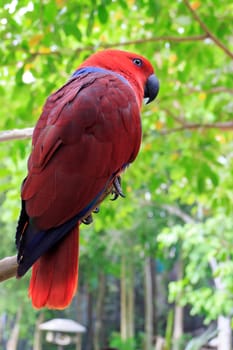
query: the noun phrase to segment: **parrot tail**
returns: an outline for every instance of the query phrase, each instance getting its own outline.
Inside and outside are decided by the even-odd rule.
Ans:
[[[78,279],[79,240],[79,225],[77,225],[61,240],[57,244],[38,259],[33,265],[32,270],[32,274],[29,287],[29,296],[32,300],[32,303],[35,308],[39,308],[46,307],[52,309],[64,309],[69,305],[76,291]]]

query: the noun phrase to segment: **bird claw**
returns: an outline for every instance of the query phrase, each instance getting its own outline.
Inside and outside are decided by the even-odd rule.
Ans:
[[[120,196],[124,198],[125,198],[125,196],[122,190],[121,185],[121,178],[120,176],[116,176],[113,181],[113,187],[112,191],[113,197],[111,200],[115,200]]]
[[[93,222],[93,218],[91,213],[90,215],[89,215],[82,220],[82,224],[83,223],[86,225],[88,225],[92,223]],[[100,211],[99,207],[96,207],[92,212],[92,213],[96,213],[95,214],[99,212]]]
[[[121,178],[120,176],[116,176],[113,181],[112,185],[111,194],[114,196],[110,199],[113,201],[117,199],[120,196],[124,198],[125,198],[125,196],[122,190],[121,185]],[[87,215],[82,221],[85,225],[88,225],[92,223],[93,221],[93,219],[92,214]],[[99,211],[99,207],[95,207],[97,208],[93,209],[92,213],[98,213]]]
[[[90,215],[89,215],[82,220],[82,224],[83,223],[86,225],[88,225],[92,223],[93,222],[93,218],[91,213]]]

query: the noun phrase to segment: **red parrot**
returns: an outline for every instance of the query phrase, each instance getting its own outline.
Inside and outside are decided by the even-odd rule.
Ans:
[[[28,174],[22,185],[21,195],[22,205],[16,233],[16,243],[18,251],[18,264],[17,277],[23,276],[32,265],[32,274],[29,287],[29,295],[35,308],[44,307],[62,309],[69,305],[76,290],[78,276],[79,226],[81,222],[90,223],[92,218],[91,214],[96,211],[99,205],[108,194],[113,194],[114,199],[123,195],[121,188],[120,174],[137,156],[141,141],[141,131],[140,110],[144,96],[150,102],[158,95],[159,85],[152,66],[148,60],[138,54],[117,50],[108,49],[93,54],[80,65],[66,84],[48,98],[33,133],[32,150],[28,162]]]

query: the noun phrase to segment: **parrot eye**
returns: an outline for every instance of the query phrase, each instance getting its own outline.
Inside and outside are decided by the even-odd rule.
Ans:
[[[134,58],[133,61],[134,64],[138,66],[142,66],[143,63],[141,59],[139,58]]]

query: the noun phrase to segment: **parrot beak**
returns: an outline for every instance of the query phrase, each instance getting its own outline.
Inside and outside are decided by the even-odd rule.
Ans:
[[[147,104],[154,100],[158,94],[159,90],[159,81],[155,75],[153,73],[152,76],[151,74],[147,80],[144,91],[144,98],[146,98],[147,99],[146,104]]]

